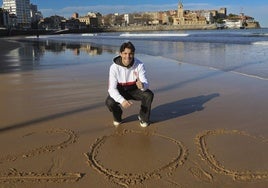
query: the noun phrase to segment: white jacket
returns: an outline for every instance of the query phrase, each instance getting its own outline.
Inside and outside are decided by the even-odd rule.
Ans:
[[[138,77],[143,84],[143,88],[142,90],[144,91],[149,88],[149,84],[145,75],[145,71],[144,64],[139,60],[135,58],[133,63],[132,66],[127,67],[122,64],[121,57],[119,56],[115,58],[114,58],[113,62],[115,62],[110,66],[109,77],[108,94],[117,102],[121,104],[124,100],[125,100],[123,96],[119,93],[118,86],[121,86],[127,89],[127,88],[136,86],[136,83]]]

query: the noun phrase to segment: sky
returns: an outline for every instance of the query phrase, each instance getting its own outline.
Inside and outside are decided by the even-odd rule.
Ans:
[[[179,0],[30,0],[31,3],[37,5],[39,10],[41,11],[44,17],[55,15],[59,15],[69,19],[74,12],[76,12],[82,16],[87,14],[87,12],[99,12],[104,15],[111,13],[129,13],[149,11],[161,11],[172,10],[177,9],[177,7]],[[246,15],[250,16],[260,23],[261,27],[268,27],[268,4],[267,0],[200,0],[181,0],[183,4],[185,10],[208,10],[215,9],[217,10],[222,7],[227,8],[227,14],[231,13],[236,14],[242,12]],[[0,0],[0,4],[2,4],[3,0]]]

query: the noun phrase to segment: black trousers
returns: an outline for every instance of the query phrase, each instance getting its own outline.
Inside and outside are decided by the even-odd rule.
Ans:
[[[139,89],[136,89],[132,90],[119,90],[119,93],[127,100],[132,100],[141,101],[141,106],[140,110],[139,115],[142,120],[146,122],[149,122],[150,114],[151,110],[151,106],[154,96],[153,92],[151,90],[147,89],[146,91],[142,91]],[[108,96],[105,103],[109,110],[112,112],[114,120],[120,122],[122,121],[122,114],[123,112],[121,108],[119,103],[115,101],[112,97]]]

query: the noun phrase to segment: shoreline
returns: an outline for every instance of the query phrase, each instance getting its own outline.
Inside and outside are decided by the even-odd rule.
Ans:
[[[140,26],[129,26],[125,27],[123,26],[119,27],[113,26],[115,27],[99,28],[78,29],[58,30],[57,31],[51,30],[39,30],[38,33],[35,29],[27,30],[19,30],[13,29],[12,32],[7,30],[0,30],[0,38],[3,37],[23,36],[42,35],[46,35],[65,34],[86,33],[90,33],[111,32],[136,32],[157,31],[174,31],[195,30],[235,30],[231,28],[219,28],[214,24],[209,24],[207,25],[182,25],[184,26],[176,25],[162,25]],[[246,27],[242,29],[263,29],[260,27]]]
[[[1,45],[0,46],[0,51],[1,51],[0,55],[2,56],[7,53],[14,49],[15,49],[21,46],[20,44],[21,43],[13,39],[16,39],[16,37],[14,38],[10,37],[12,38],[0,38]]]
[[[0,49],[1,53],[0,54],[1,63],[8,63],[8,58],[9,57],[5,56],[13,50],[17,48],[20,48],[21,47],[21,43],[17,41],[16,40],[17,37],[3,38],[0,37],[0,44],[1,42]],[[1,69],[1,64],[0,67]]]

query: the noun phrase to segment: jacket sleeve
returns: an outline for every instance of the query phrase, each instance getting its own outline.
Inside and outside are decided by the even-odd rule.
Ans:
[[[120,94],[117,88],[118,81],[117,77],[116,68],[114,65],[111,65],[109,72],[109,79],[108,92],[111,97],[117,102],[121,104],[124,100],[125,100],[123,96],[121,95]]]
[[[146,73],[145,69],[144,64],[140,62],[138,67],[138,71],[136,72],[138,72],[138,76],[140,80],[143,84],[143,88],[142,90],[144,91],[148,89],[149,88],[149,84],[147,79],[146,77]]]

